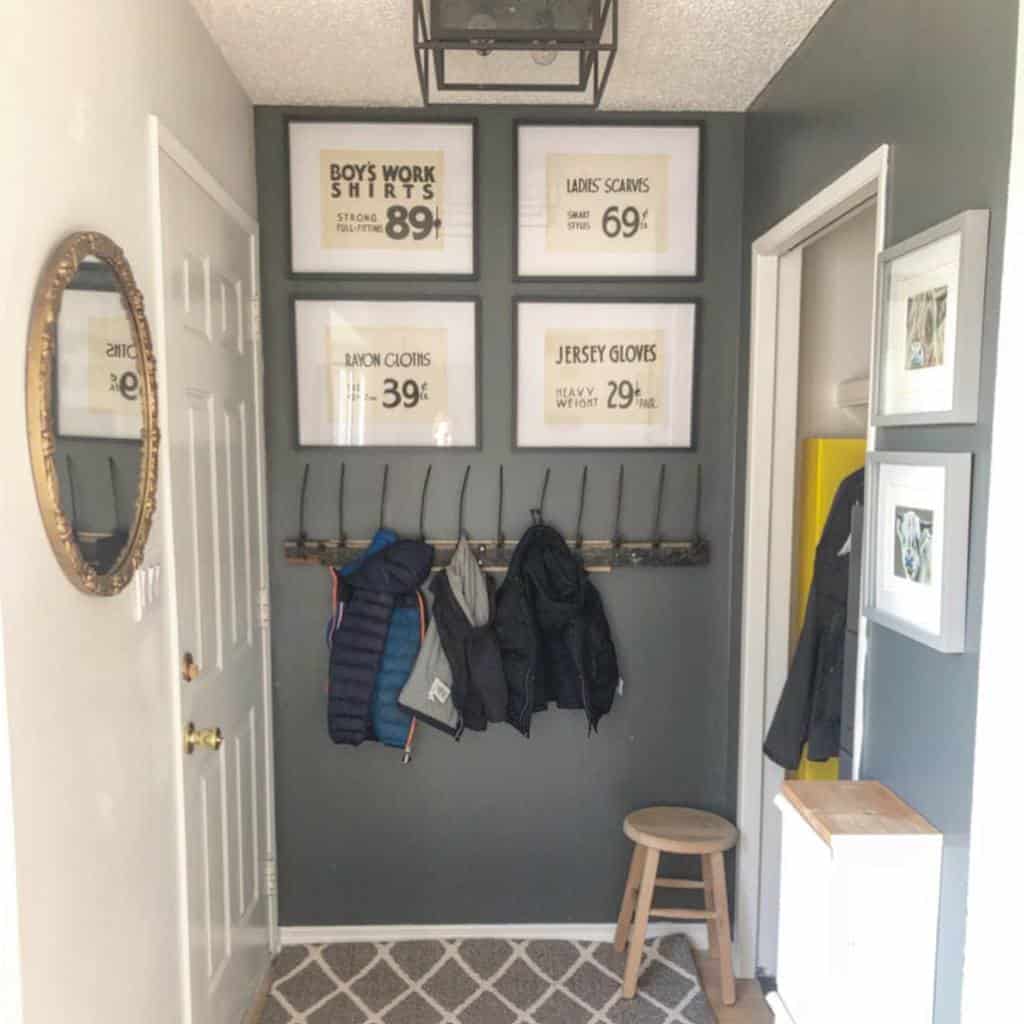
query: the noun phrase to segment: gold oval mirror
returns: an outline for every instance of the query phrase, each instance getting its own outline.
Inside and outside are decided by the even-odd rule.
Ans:
[[[100,232],[70,234],[58,247],[40,277],[33,307],[28,346],[26,397],[28,437],[37,496],[46,532],[60,565],[74,585],[87,593],[108,596],[122,591],[141,562],[156,505],[158,432],[155,364],[143,300],[123,251]]]

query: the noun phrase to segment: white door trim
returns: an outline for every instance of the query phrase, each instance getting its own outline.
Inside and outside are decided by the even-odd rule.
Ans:
[[[150,320],[158,372],[158,394],[166,394],[167,347],[160,175],[160,155],[165,153],[233,219],[249,234],[253,281],[259,282],[259,225],[175,135],[154,115],[148,117],[151,238],[154,275],[150,306]],[[179,940],[183,991],[183,1024],[190,1024],[192,1000],[188,965],[190,959],[188,909],[185,804],[181,727],[181,689],[179,683],[179,625],[175,600],[165,600],[168,662],[167,671],[170,682],[170,755],[175,766],[176,841],[178,869]],[[276,863],[272,702],[269,626],[262,629],[263,665],[262,689],[266,722],[266,846],[263,860]],[[173,500],[168,472],[161,472],[158,495],[164,557],[165,594],[176,594],[172,504]],[[269,587],[267,547],[265,442],[262,429],[256,431],[258,442],[258,532],[260,540],[260,589]],[[263,424],[262,337],[259,327],[258,301],[249,309],[257,367],[255,423]],[[279,949],[277,895],[276,886],[268,892],[268,925],[270,949]],[[159,425],[163,438],[169,438],[169,402],[159,401]]]
[[[735,956],[738,975],[751,977],[757,965],[762,827],[762,792],[765,764],[762,747],[769,711],[765,699],[769,659],[788,646],[789,616],[770,616],[770,609],[784,590],[784,606],[789,605],[791,565],[781,557],[793,544],[792,475],[796,456],[793,417],[797,399],[798,375],[782,369],[793,366],[799,351],[799,302],[779,302],[783,257],[874,196],[880,197],[876,215],[876,252],[884,248],[886,183],[889,157],[889,146],[882,146],[752,243],[751,309],[745,506],[737,816],[740,838],[737,852]],[[858,774],[862,740],[862,711],[859,692],[854,745],[854,772]],[[790,480],[787,501],[771,501],[778,472]],[[862,679],[864,662],[862,643],[857,676]],[[869,448],[873,447],[873,432],[869,430]],[[785,568],[772,574],[772,564]]]
[[[151,131],[155,131],[159,148],[169,156],[226,212],[244,229],[251,235],[258,235],[258,223],[230,194],[220,183],[200,162],[194,155],[159,119],[156,115],[150,115]]]

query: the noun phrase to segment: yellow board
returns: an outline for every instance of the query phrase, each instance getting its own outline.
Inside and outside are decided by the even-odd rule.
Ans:
[[[865,464],[866,441],[858,438],[809,438],[804,441],[802,457],[802,478],[799,515],[797,585],[794,620],[802,625],[814,570],[815,552],[840,482]],[[807,760],[805,751],[794,777],[803,780],[836,780],[839,774],[839,763],[837,757],[825,762],[812,762]]]

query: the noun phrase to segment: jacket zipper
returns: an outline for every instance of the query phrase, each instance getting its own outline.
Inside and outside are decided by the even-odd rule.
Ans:
[[[527,673],[525,678],[526,686],[526,699],[519,717],[519,731],[525,735],[528,735],[528,731],[525,726],[526,720],[528,715],[532,715],[534,696],[533,692],[534,688],[535,667],[531,666]],[[521,592],[520,591],[519,598],[521,604],[525,603]]]
[[[533,694],[533,682],[535,673],[532,668],[526,675],[526,699],[519,718],[519,731],[524,732],[527,715],[532,714]]]
[[[588,733],[595,728],[591,712],[588,695],[588,689],[585,681],[585,677],[581,667],[582,659],[579,642],[574,642],[574,661],[576,668],[580,689],[581,697],[588,723]],[[574,641],[578,640],[575,628],[574,630]]]

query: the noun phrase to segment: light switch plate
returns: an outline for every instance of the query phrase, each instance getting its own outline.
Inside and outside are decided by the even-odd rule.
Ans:
[[[133,617],[136,622],[140,622],[147,610],[156,603],[160,595],[160,588],[161,568],[159,564],[155,564],[141,567],[136,573],[133,582]]]

